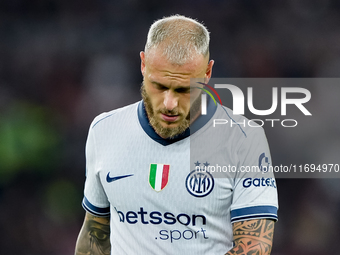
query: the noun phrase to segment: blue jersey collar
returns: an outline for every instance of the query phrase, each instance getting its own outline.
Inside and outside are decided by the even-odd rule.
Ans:
[[[137,113],[138,111],[138,118],[141,125],[143,129],[151,139],[165,146],[176,142],[180,140],[184,139],[192,134],[193,134],[201,128],[211,119],[215,112],[217,108],[218,107],[214,104],[213,100],[208,100],[207,111],[207,115],[202,115],[197,118],[190,126],[191,127],[187,129],[182,133],[171,139],[165,139],[159,136],[154,130],[151,126],[148,119],[143,100],[139,102]]]

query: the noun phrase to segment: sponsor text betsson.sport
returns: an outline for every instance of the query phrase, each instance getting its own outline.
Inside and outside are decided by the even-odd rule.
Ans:
[[[141,206],[137,212],[132,210],[125,212],[121,211],[115,208],[117,214],[119,218],[120,223],[130,224],[157,225],[164,224],[168,226],[173,226],[175,229],[162,229],[157,231],[159,232],[155,234],[155,240],[164,241],[168,241],[172,243],[179,240],[185,241],[196,240],[202,241],[209,238],[206,228],[207,220],[204,214],[195,215],[197,214],[191,214],[181,213],[177,214],[172,212],[148,211]],[[189,228],[184,228],[180,226],[189,226]]]
[[[287,116],[287,105],[294,105],[306,116],[312,116],[312,115],[303,104],[309,102],[311,98],[311,92],[305,88],[289,87],[281,87],[281,116]],[[299,122],[295,119],[264,119],[266,120],[258,119],[244,120],[240,122],[236,122],[230,119],[213,119],[213,127],[221,125],[230,125],[230,127],[239,126],[247,127],[245,126],[254,127],[262,127],[266,124],[272,127],[279,125],[283,127],[296,127]],[[228,84],[215,84],[214,88],[221,89],[227,89],[231,92],[233,99],[233,115],[244,115],[245,111],[245,97],[241,89],[234,85]],[[272,87],[272,104],[269,110],[261,110],[255,109],[253,102],[253,87],[247,87],[247,105],[250,112],[258,116],[267,116],[275,112],[278,107],[278,87]],[[201,94],[201,111],[202,115],[206,115],[207,111],[207,94]],[[301,94],[305,96],[302,98],[287,98],[289,93]]]

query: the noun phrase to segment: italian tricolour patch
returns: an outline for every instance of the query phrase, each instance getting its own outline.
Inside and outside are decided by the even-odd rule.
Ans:
[[[150,164],[149,182],[151,186],[154,190],[158,192],[164,189],[168,182],[169,176],[170,165],[162,164]]]

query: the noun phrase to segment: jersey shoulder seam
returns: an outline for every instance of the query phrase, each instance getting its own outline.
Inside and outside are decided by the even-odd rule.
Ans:
[[[121,108],[116,109],[109,112],[105,112],[99,115],[93,120],[93,124],[91,125],[91,129],[95,127],[98,123],[116,114],[122,111],[127,110],[134,106],[136,106],[139,102],[133,104],[125,106]]]

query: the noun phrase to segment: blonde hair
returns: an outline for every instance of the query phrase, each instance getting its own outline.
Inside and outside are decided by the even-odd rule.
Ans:
[[[151,26],[148,33],[145,48],[145,53],[154,48],[161,45],[162,53],[166,58],[169,61],[174,64],[182,65],[191,60],[199,53],[205,57],[209,54],[209,43],[210,39],[208,30],[203,24],[193,19],[180,15],[172,15],[174,16],[165,17],[154,22]]]

